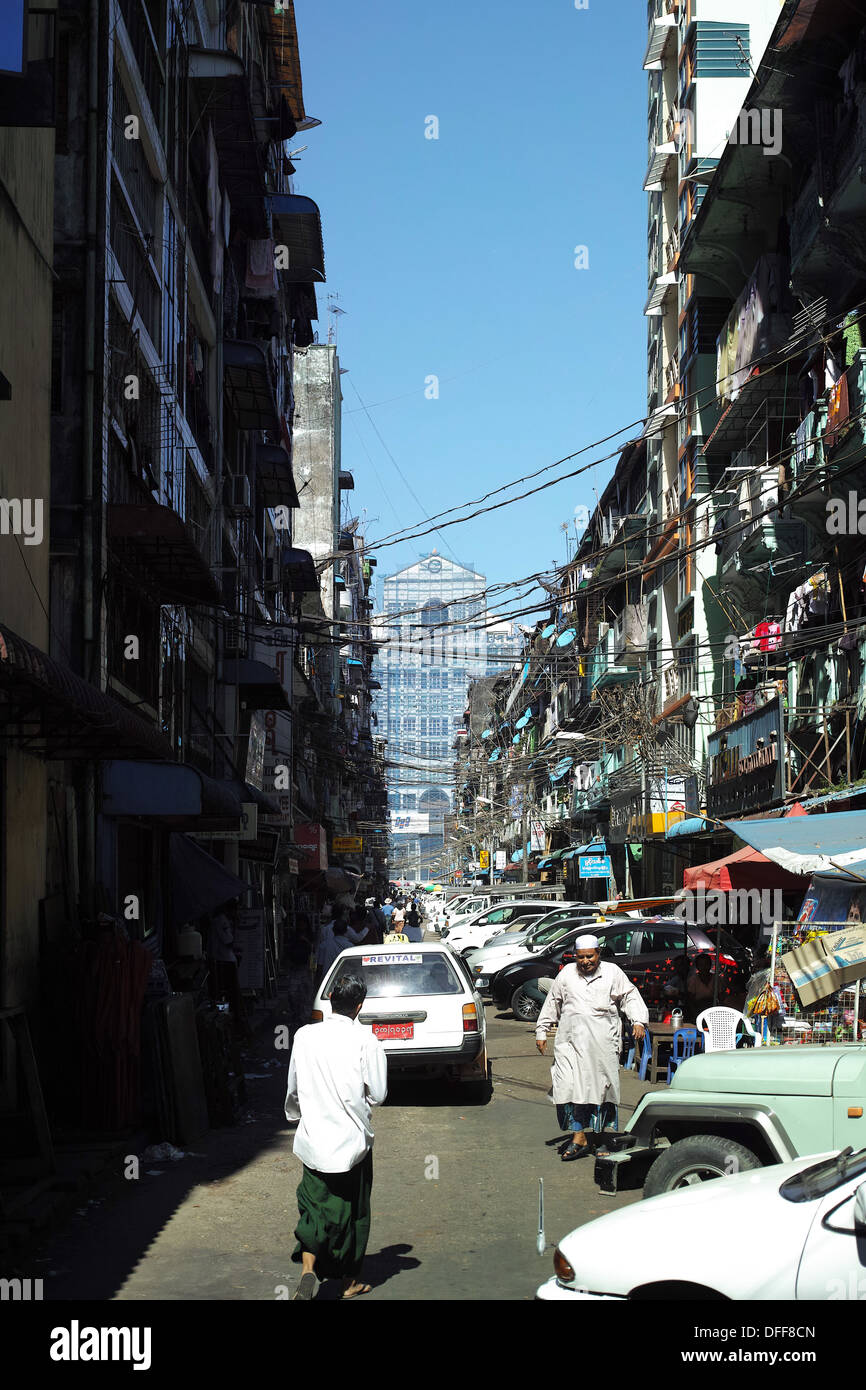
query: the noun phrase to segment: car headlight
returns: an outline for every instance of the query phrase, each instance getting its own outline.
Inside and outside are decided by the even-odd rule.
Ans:
[[[565,1257],[558,1246],[555,1251],[553,1261],[555,1274],[560,1281],[564,1283],[572,1283],[575,1279],[575,1271]]]

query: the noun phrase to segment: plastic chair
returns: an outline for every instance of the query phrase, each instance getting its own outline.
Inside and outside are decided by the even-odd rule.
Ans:
[[[758,1047],[761,1043],[761,1037],[755,1030],[750,1020],[741,1012],[726,1006],[714,1006],[702,1011],[697,1017],[696,1026],[703,1036],[704,1050],[708,1052],[734,1049],[737,1045],[737,1034],[741,1023],[745,1035],[753,1040],[752,1045]]]
[[[648,1027],[645,1027],[642,1050],[638,1067],[639,1079],[646,1080],[647,1072],[652,1056],[652,1044],[650,1032]],[[633,1045],[629,1058],[633,1058],[635,1049]]]
[[[671,1056],[668,1062],[667,1073],[667,1085],[671,1084],[672,1076],[682,1061],[693,1056],[702,1044],[704,1040],[699,1035],[696,1027],[689,1026],[676,1030],[673,1035]]]

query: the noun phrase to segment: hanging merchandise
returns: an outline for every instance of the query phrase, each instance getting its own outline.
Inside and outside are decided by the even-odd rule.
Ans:
[[[247,265],[245,283],[247,291],[255,298],[273,298],[278,289],[276,273],[274,243],[271,238],[247,241]]]
[[[849,417],[849,400],[847,376],[842,374],[830,390],[828,405],[828,415],[825,436],[826,448],[831,449],[841,442],[848,432],[847,428]]]
[[[755,636],[758,640],[758,651],[763,652],[775,652],[780,648],[782,641],[781,635],[782,627],[778,621],[765,619],[755,627]]]

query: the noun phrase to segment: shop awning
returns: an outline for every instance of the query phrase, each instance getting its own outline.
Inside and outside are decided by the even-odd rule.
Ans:
[[[281,561],[285,589],[293,593],[305,593],[319,591],[319,583],[312,555],[308,551],[292,547],[285,547],[282,552]]]
[[[291,509],[298,508],[300,504],[289,455],[283,446],[258,443],[256,447],[256,467],[258,495],[266,507],[286,506]]]
[[[228,193],[233,212],[251,236],[265,237],[267,233],[265,210],[265,183],[260,141],[256,129],[250,96],[250,84],[243,62],[237,55],[224,50],[214,50],[193,46],[188,51],[189,77],[205,122],[211,122],[218,155],[220,180]]]
[[[702,817],[690,817],[683,820],[676,822],[668,827],[665,833],[665,839],[686,837],[713,831],[717,827],[711,822]]]
[[[726,826],[767,859],[789,873],[804,876],[814,875],[860,883],[866,882],[866,811],[856,810],[808,816],[789,816],[779,819],[763,819],[725,822]]]
[[[324,257],[320,210],[313,200],[303,195],[281,193],[270,195],[267,200],[272,216],[274,241],[277,248],[286,247],[288,258],[288,267],[281,266],[278,260],[278,273],[285,283],[309,283],[325,281]]]
[[[551,783],[561,780],[568,772],[571,768],[574,761],[573,757],[567,757],[560,760],[552,770],[550,774]]]
[[[172,833],[169,837],[169,857],[171,880],[172,917],[175,927],[210,914],[230,899],[246,896],[250,886],[226,868],[191,839],[181,833]]]
[[[56,759],[102,759],[114,756],[162,758],[170,756],[171,747],[160,731],[115,699],[102,692],[3,624],[0,628],[0,740],[41,757]]]
[[[116,759],[105,762],[102,771],[102,813],[112,817],[140,817],[177,826],[189,824],[198,831],[239,827],[243,800],[253,800],[242,783],[211,778],[189,764]]]
[[[224,341],[223,352],[226,391],[240,430],[279,430],[279,420],[273,384],[265,350],[255,342],[232,339]]]
[[[171,507],[155,503],[108,504],[107,512],[107,530],[109,541],[123,541],[124,550],[131,554],[156,585],[161,603],[214,603],[220,600],[219,587],[188,525]]]
[[[262,662],[244,658],[240,659],[225,659],[223,663],[223,683],[237,686],[242,707],[255,710],[265,709],[286,710],[290,708],[288,697],[275,671]]]
[[[751,847],[747,847],[718,860],[684,869],[683,884],[685,889],[723,892],[754,889],[803,890],[803,878],[788,872]],[[738,829],[735,834],[742,835]]]

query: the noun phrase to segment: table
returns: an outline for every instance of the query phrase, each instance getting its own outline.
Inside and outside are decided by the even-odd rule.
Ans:
[[[667,1079],[668,1057],[661,1063],[659,1055],[662,1045],[667,1044],[671,1047],[675,1028],[672,1023],[658,1023],[650,1022],[647,1026],[650,1032],[651,1044],[651,1056],[647,1069],[647,1080],[653,1082]]]

